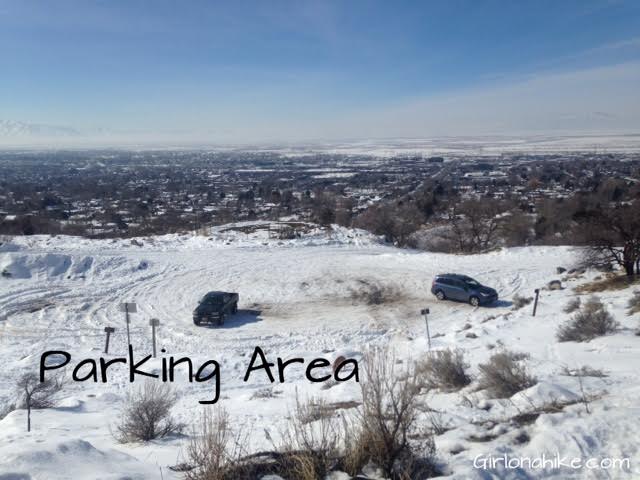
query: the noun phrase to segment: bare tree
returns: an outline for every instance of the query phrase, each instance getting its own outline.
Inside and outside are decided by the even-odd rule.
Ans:
[[[317,192],[313,200],[313,217],[320,225],[329,225],[335,222],[336,218],[336,200],[335,195],[324,192]]]
[[[424,221],[424,217],[417,207],[412,203],[403,203],[398,205],[392,204],[377,205],[370,207],[357,218],[355,224],[356,226],[370,231],[377,235],[383,235],[386,241],[396,243],[402,246],[406,245],[411,234],[417,231]]]
[[[27,410],[27,431],[31,432],[31,409],[39,409],[52,408],[56,403],[56,394],[62,389],[62,382],[61,377],[56,377],[40,382],[39,376],[34,373],[25,373],[18,381],[17,386],[22,397],[23,404]]]
[[[637,201],[632,204],[617,204],[613,206],[596,208],[589,212],[583,226],[584,237],[589,247],[586,253],[585,264],[600,266],[615,264],[623,268],[627,276],[631,276],[635,274],[640,274],[640,206]]]
[[[486,251],[495,245],[503,219],[500,214],[505,213],[505,208],[502,203],[494,199],[470,199],[457,203],[448,212],[448,217],[452,239],[459,252],[472,253]]]

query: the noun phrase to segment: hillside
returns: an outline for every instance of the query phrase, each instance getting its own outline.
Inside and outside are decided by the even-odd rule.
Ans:
[[[256,394],[271,386],[266,376],[258,374],[242,382],[253,348],[260,345],[272,362],[277,357],[330,358],[344,355],[360,359],[371,346],[390,346],[404,362],[425,358],[428,349],[421,309],[428,306],[433,349],[458,348],[464,351],[473,377],[478,377],[478,365],[502,347],[530,354],[527,366],[537,378],[537,384],[509,399],[490,399],[474,382],[457,393],[431,392],[423,399],[437,414],[446,431],[436,436],[437,459],[448,479],[488,478],[487,472],[473,468],[474,457],[496,453],[519,457],[552,456],[559,452],[568,457],[631,458],[631,470],[513,470],[497,467],[497,478],[639,478],[640,412],[637,399],[640,392],[638,314],[628,316],[625,308],[634,288],[603,293],[600,298],[622,327],[615,333],[584,343],[556,342],[556,327],[571,316],[562,310],[575,293],[574,288],[602,274],[591,270],[582,275],[557,274],[557,267],[572,268],[577,254],[568,247],[529,247],[506,249],[480,255],[449,255],[396,249],[361,231],[340,229],[330,232],[313,228],[296,240],[275,240],[263,229],[240,225],[214,229],[209,236],[168,236],[127,240],[96,240],[59,236],[16,237],[0,247],[0,270],[9,273],[0,279],[0,404],[11,403],[17,377],[29,370],[37,371],[42,351],[59,350],[71,352],[74,361],[102,356],[105,326],[115,326],[109,357],[126,355],[126,333],[120,302],[137,302],[138,312],[131,317],[132,347],[143,356],[151,352],[149,318],[159,318],[158,345],[167,355],[188,356],[197,364],[213,358],[221,363],[221,404],[229,411],[235,424],[249,428],[252,451],[270,446],[264,430],[274,435],[291,409],[295,395],[324,397],[329,402],[358,401],[359,387],[352,381],[327,388],[305,381],[303,366],[289,367],[285,384],[274,384],[271,398]],[[183,478],[167,468],[183,461],[186,438],[172,438],[135,446],[118,444],[110,433],[128,386],[127,370],[113,367],[108,384],[67,382],[59,407],[34,412],[32,433],[25,432],[25,410],[13,411],[0,421],[0,479],[90,479],[100,470],[102,479]],[[497,289],[501,300],[494,306],[475,308],[463,303],[438,302],[429,291],[435,273],[461,272]],[[241,310],[220,328],[195,327],[190,316],[199,298],[209,290],[238,291]],[[193,425],[202,407],[197,402],[212,395],[210,384],[190,384],[179,377],[175,383],[180,397],[176,411],[178,420]],[[531,305],[515,310],[512,304],[513,295],[531,296],[537,287],[542,289],[536,317],[531,316]],[[565,371],[587,366],[604,371],[604,377],[566,375]],[[550,280],[563,280],[563,290],[544,289]],[[528,421],[514,421],[514,416],[533,411],[537,414]],[[567,403],[563,409],[545,408],[556,403]],[[160,358],[151,365],[160,369]],[[421,421],[431,423],[427,413]]]

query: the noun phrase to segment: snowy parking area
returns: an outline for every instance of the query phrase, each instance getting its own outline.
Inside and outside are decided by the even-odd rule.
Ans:
[[[531,316],[530,306],[515,311],[510,301],[515,294],[531,296],[534,290],[562,277],[555,268],[575,264],[575,253],[567,247],[523,247],[470,256],[438,254],[399,249],[379,244],[375,238],[361,232],[341,229],[331,232],[311,232],[299,239],[283,241],[235,232],[213,232],[210,237],[170,236],[136,240],[91,240],[68,237],[22,237],[0,247],[0,270],[11,272],[10,278],[0,278],[0,403],[14,401],[17,377],[29,370],[37,371],[41,353],[48,350],[64,350],[77,359],[101,357],[104,347],[106,326],[115,327],[108,358],[127,355],[126,329],[119,303],[136,302],[139,310],[130,317],[133,349],[141,355],[151,354],[149,319],[159,318],[158,345],[170,355],[191,357],[197,364],[215,358],[221,365],[221,402],[237,424],[252,428],[251,447],[257,450],[269,444],[264,431],[274,432],[284,420],[296,395],[325,397],[330,402],[358,400],[359,387],[351,381],[326,389],[306,381],[304,366],[289,366],[284,384],[274,384],[272,399],[255,394],[271,385],[267,376],[257,373],[247,382],[242,381],[254,348],[259,345],[270,359],[299,357],[335,359],[339,354],[358,358],[373,345],[389,345],[404,361],[420,359],[428,352],[422,308],[428,307],[433,349],[460,348],[465,352],[473,373],[500,346],[531,354],[529,364],[539,383],[507,400],[486,399],[471,386],[457,393],[431,393],[425,401],[441,413],[448,430],[436,438],[437,456],[451,478],[490,478],[472,463],[477,455],[502,453],[531,457],[544,452],[586,457],[630,457],[632,472],[564,471],[562,478],[638,478],[640,438],[640,375],[637,368],[640,338],[633,334],[639,319],[624,312],[630,290],[611,292],[601,298],[623,327],[615,334],[584,343],[558,343],[554,337],[558,324],[569,317],[561,309],[575,294],[573,287],[597,274],[565,281],[561,290],[542,290],[536,318]],[[185,438],[174,438],[134,446],[118,444],[109,432],[129,384],[126,368],[112,367],[108,383],[67,382],[58,408],[35,411],[33,432],[26,434],[23,410],[14,411],[0,421],[0,479],[99,478],[112,479],[182,478],[167,468],[182,461]],[[474,308],[464,303],[438,302],[429,291],[435,273],[462,272],[497,290],[501,300],[493,306]],[[190,318],[199,298],[209,290],[235,291],[240,295],[239,312],[220,327],[197,327]],[[594,396],[588,415],[578,403],[558,413],[543,414],[527,426],[515,426],[504,420],[532,404],[578,396],[582,387]],[[200,415],[198,400],[211,396],[211,385],[177,379],[174,385],[180,397],[175,417],[191,425]],[[585,365],[607,371],[606,378],[588,378],[579,386],[575,377],[561,375],[564,367],[575,368]],[[503,470],[501,478],[548,478],[548,472],[532,470],[526,473]],[[530,440],[520,444],[513,439],[525,430]],[[146,364],[159,369],[160,357]]]

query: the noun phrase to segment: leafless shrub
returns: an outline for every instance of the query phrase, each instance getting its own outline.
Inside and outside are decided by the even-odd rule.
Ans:
[[[186,449],[186,455],[190,468],[184,473],[186,480],[233,480],[242,478],[239,466],[239,460],[244,452],[242,436],[234,432],[230,423],[229,415],[225,410],[220,408],[213,411],[205,410],[200,419],[199,430],[194,429],[189,443]]]
[[[368,460],[381,468],[387,477],[394,479],[414,479],[427,478],[436,471],[432,459],[435,449],[432,436],[424,438],[422,444],[418,446],[410,442],[410,434],[416,427],[418,396],[421,386],[413,368],[409,366],[400,371],[394,356],[385,351],[370,352],[365,358],[364,367],[364,378],[360,383],[363,401],[359,420],[362,428],[360,438],[368,443],[362,449],[366,452]]]
[[[279,390],[274,390],[273,387],[267,387],[256,391],[251,395],[251,399],[268,399],[275,398],[283,392]]]
[[[342,438],[342,432],[338,422],[325,400],[312,398],[303,402],[296,396],[296,406],[290,417],[287,429],[282,434],[282,445],[280,450],[288,454],[285,463],[286,473],[292,478],[303,480],[312,480],[324,478],[333,468],[337,464],[340,453],[339,449]]]
[[[565,407],[577,404],[581,402],[581,399],[561,400],[552,397],[546,400],[541,404],[537,404],[529,399],[531,410],[529,411],[521,411],[516,415],[509,418],[509,421],[518,426],[521,427],[534,423],[541,414],[550,414],[559,413],[563,411]]]
[[[391,480],[416,480],[427,478],[436,472],[432,459],[435,449],[431,431],[421,433],[417,424],[419,384],[412,366],[400,372],[392,355],[375,353],[367,356],[366,377],[361,384],[363,402],[353,415],[337,415],[335,409],[359,407],[353,402],[330,403],[313,397],[305,402],[296,397],[296,404],[285,429],[281,431],[278,443],[266,434],[274,446],[274,450],[245,455],[242,448],[246,441],[234,433],[225,414],[219,411],[216,415],[203,417],[201,432],[195,434],[187,450],[188,463],[180,466],[187,480],[249,480],[271,474],[298,480],[318,480],[337,470],[345,471],[355,476],[368,464],[381,468]]]
[[[42,409],[54,407],[57,402],[57,394],[63,387],[62,377],[56,377],[48,379],[40,383],[40,378],[34,373],[26,373],[18,380],[17,387],[21,397],[20,404],[22,407],[27,409],[27,431],[30,432],[31,428],[31,409]]]
[[[370,460],[369,447],[371,443],[369,434],[363,427],[358,418],[343,417],[344,447],[342,462],[339,468],[353,476],[358,475]]]
[[[528,358],[527,354],[515,352],[507,350],[503,350],[492,355],[487,363],[479,365],[480,374],[479,383],[480,389],[486,389],[492,397],[503,398],[510,397],[516,393],[532,386],[536,383],[536,378],[530,375],[524,361]]]
[[[144,442],[172,434],[180,433],[184,426],[175,422],[171,415],[171,410],[177,401],[177,397],[168,384],[148,381],[141,386],[127,394],[120,422],[116,426],[114,436],[121,443],[136,442],[140,441]]]
[[[640,291],[636,291],[632,294],[634,295],[629,299],[627,307],[628,307],[628,315],[632,315],[636,313],[640,312]]]
[[[520,309],[529,304],[533,301],[533,297],[525,297],[518,295],[520,294],[515,294],[512,299],[513,307],[514,311]]]
[[[606,335],[615,331],[619,325],[597,297],[591,297],[577,313],[569,320],[559,327],[556,336],[560,342],[572,341],[581,342],[589,341],[599,336]]]
[[[578,377],[579,386],[581,394],[580,400],[583,405],[584,405],[586,413],[590,415],[590,400],[589,396],[585,392],[583,376],[578,374],[577,379]]]
[[[567,304],[563,309],[564,312],[568,314],[572,313],[580,308],[581,304],[581,300],[580,297],[573,297]]]
[[[445,433],[450,430],[445,424],[443,417],[442,412],[434,411],[432,410],[427,413],[431,427],[431,431],[436,435],[441,435]]]
[[[465,362],[464,353],[460,350],[447,349],[435,352],[425,360],[417,364],[416,371],[425,385],[431,388],[438,388],[449,391],[457,390],[464,387],[472,381],[466,371],[469,367],[469,364]]]
[[[564,366],[562,370],[562,374],[567,376],[576,377],[591,377],[604,378],[608,376],[604,371],[587,366],[583,366],[579,368],[573,369],[569,368],[568,366]]]

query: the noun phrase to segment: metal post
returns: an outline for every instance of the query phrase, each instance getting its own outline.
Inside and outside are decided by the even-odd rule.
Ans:
[[[421,310],[421,314],[424,315],[426,326],[426,330],[428,342],[428,347],[430,353],[431,350],[431,341],[429,328],[428,315],[430,312],[428,308],[426,308]]]
[[[131,345],[130,334],[130,330],[129,323],[130,325],[129,312],[129,304],[125,302],[125,315],[126,319],[127,337],[128,345]]]
[[[127,337],[128,345],[131,345],[130,332],[130,313],[137,313],[137,304],[133,302],[129,303],[124,303],[120,304],[120,311],[125,312],[125,318],[127,333]]]
[[[152,337],[153,353],[153,357],[156,358],[156,328],[160,323],[158,319],[152,318],[149,322],[152,328]]]
[[[539,294],[540,289],[535,289],[535,297],[533,311],[533,316],[535,317],[537,309]]]
[[[106,333],[106,341],[104,354],[108,354],[109,348],[110,337],[111,333],[115,332],[115,328],[111,327],[105,327],[104,330]]]

